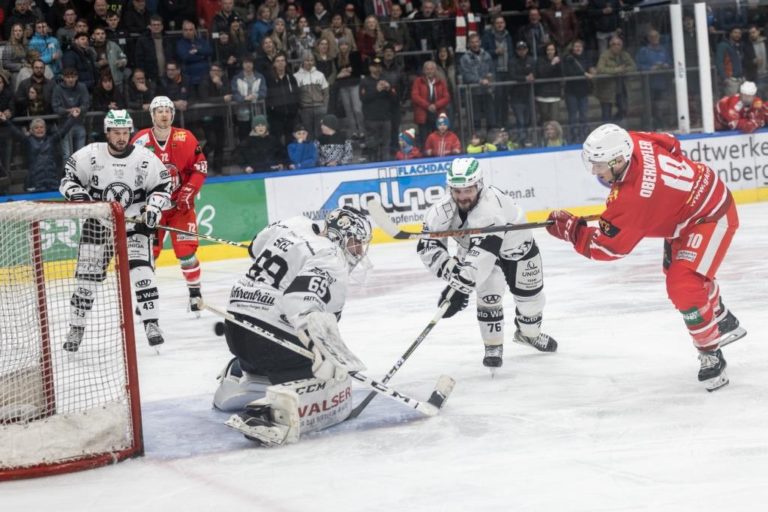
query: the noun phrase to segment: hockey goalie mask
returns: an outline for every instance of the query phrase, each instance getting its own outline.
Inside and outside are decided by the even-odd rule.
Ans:
[[[166,96],[157,96],[151,101],[149,110],[152,119],[153,125],[157,126],[158,124],[155,117],[155,110],[161,108],[168,108],[170,111],[170,120],[167,127],[163,126],[162,129],[167,128],[171,126],[175,117],[175,106],[172,100]]]
[[[355,208],[349,206],[345,206],[331,211],[326,218],[326,236],[341,248],[345,257],[350,273],[360,262],[365,259],[372,236],[372,230],[370,222],[364,214]]]

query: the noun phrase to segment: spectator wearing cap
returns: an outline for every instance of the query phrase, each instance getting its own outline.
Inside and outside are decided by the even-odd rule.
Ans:
[[[534,81],[534,72],[535,64],[533,59],[529,54],[528,44],[524,41],[518,41],[515,46],[515,54],[511,63],[511,76],[513,80],[519,83],[519,85],[512,86],[511,95],[511,103],[515,118],[516,135],[518,144],[523,145],[527,142],[528,136],[528,130],[531,126],[531,95],[533,91],[529,84]]]
[[[87,33],[81,32],[75,35],[72,45],[64,54],[62,61],[62,65],[66,68],[73,68],[77,70],[79,83],[84,84],[89,91],[93,91],[98,75],[98,68],[96,62],[96,52],[91,46],[89,37]]]
[[[302,169],[316,167],[318,156],[317,151],[317,147],[310,138],[307,129],[304,125],[300,124],[293,129],[293,136],[294,140],[288,145],[289,169]]]
[[[369,161],[385,161],[391,159],[391,130],[393,111],[399,108],[398,92],[394,86],[382,77],[382,63],[380,57],[375,57],[369,62],[369,76],[362,77],[360,85],[360,98],[362,102],[366,139],[366,154]]]
[[[191,94],[196,94],[200,83],[207,77],[210,65],[209,61],[213,53],[212,49],[207,39],[199,35],[195,25],[192,21],[184,20],[182,27],[182,37],[176,41],[176,54],[177,58],[181,64],[183,74],[186,78]]]
[[[413,108],[413,118],[418,127],[417,138],[418,145],[422,146],[428,135],[436,125],[437,117],[441,114],[446,113],[446,108],[450,105],[451,97],[446,81],[438,75],[436,62],[430,60],[425,62],[422,67],[422,75],[414,80],[411,90],[411,100]]]
[[[450,123],[447,114],[440,114],[437,119],[436,124],[436,130],[431,133],[427,138],[424,148],[424,153],[428,156],[449,156],[459,154],[462,152],[461,142],[456,134],[450,130]]]
[[[231,81],[231,88],[233,100],[239,104],[235,109],[235,113],[238,129],[238,135],[241,141],[247,136],[251,130],[252,126],[251,120],[258,103],[265,99],[267,95],[267,86],[265,77],[254,69],[254,59],[249,55],[245,55],[242,61],[242,71],[233,77]]]
[[[27,173],[24,186],[26,192],[40,192],[58,190],[62,176],[62,163],[60,159],[60,143],[62,138],[74,125],[80,112],[73,111],[59,131],[48,132],[45,121],[38,117],[31,121],[29,127],[29,135],[23,132],[12,123],[8,122],[8,117],[0,111],[0,125],[5,124],[13,136],[22,142],[26,150]]]
[[[300,101],[300,90],[295,77],[287,70],[287,61],[285,53],[279,53],[274,60],[272,73],[267,77],[267,96],[266,100],[267,114],[273,135],[285,146],[292,138],[292,130],[297,121]]]
[[[253,121],[254,125],[249,135],[239,145],[237,151],[242,170],[246,173],[275,171],[283,169],[286,158],[284,146],[273,136],[269,132],[267,118],[262,115],[256,115]]]
[[[330,92],[329,84],[324,74],[315,68],[315,56],[310,52],[306,52],[303,57],[301,67],[294,75],[300,91],[300,107],[299,114],[302,123],[307,129],[311,137],[316,137],[320,132],[320,122],[323,116],[327,113],[327,109]]]
[[[460,72],[464,84],[472,86],[469,91],[472,103],[473,116],[473,124],[475,129],[479,129],[484,118],[488,128],[495,126],[495,107],[493,103],[492,90],[495,74],[494,65],[490,54],[482,48],[479,34],[474,33],[469,35],[468,51],[461,56],[459,63]]]
[[[495,15],[492,19],[492,28],[484,32],[482,38],[482,47],[492,58],[496,82],[507,82],[512,80],[511,71],[511,62],[514,51],[514,46],[512,38],[506,27],[506,22],[503,16]],[[509,85],[499,85],[494,90],[494,99],[497,125],[506,126],[509,112],[509,97],[511,89]]]
[[[154,14],[150,19],[149,28],[136,42],[133,62],[134,67],[143,69],[148,77],[152,82],[157,83],[159,79],[165,72],[165,66],[168,61],[174,58],[175,52],[175,45],[172,39],[164,37],[164,23],[162,17]]]
[[[421,151],[416,144],[416,130],[412,128],[400,132],[398,139],[399,149],[396,153],[395,158],[398,160],[408,160],[422,158],[423,156]]]
[[[83,118],[90,108],[91,102],[90,94],[86,86],[78,81],[78,70],[68,66],[62,73],[63,77],[61,83],[55,84],[52,96],[52,107],[54,114],[61,116],[72,116],[78,118],[70,130],[61,140],[62,161],[66,161],[70,155],[84,146],[86,141],[86,131],[83,122]]]
[[[234,9],[234,0],[219,0],[219,4],[220,8],[213,17],[211,29],[213,33],[217,33],[220,35],[223,33],[228,33],[232,22],[237,15]]]
[[[514,142],[510,140],[509,133],[503,126],[489,133],[489,138],[498,151],[509,151],[519,149],[519,145]]]
[[[352,159],[352,143],[340,129],[338,118],[334,115],[328,113],[321,121],[321,133],[315,143],[317,147],[318,161],[318,166],[333,166],[344,165],[350,163]]]
[[[54,75],[58,75],[62,68],[62,55],[60,43],[57,39],[49,34],[49,30],[47,22],[43,20],[38,20],[35,24],[35,30],[34,34],[29,42],[29,49],[35,50],[39,52],[40,58],[51,70]]]
[[[359,92],[360,79],[364,71],[360,57],[357,51],[353,51],[351,43],[343,37],[339,42],[339,50],[335,60],[336,73],[335,82],[335,89],[342,106],[347,124],[348,130],[352,138],[365,139],[364,120]]]

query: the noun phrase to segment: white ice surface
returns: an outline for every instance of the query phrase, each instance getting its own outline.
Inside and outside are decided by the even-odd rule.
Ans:
[[[0,484],[0,512],[35,511],[367,511],[764,511],[768,500],[768,360],[764,343],[768,326],[768,203],[740,206],[742,226],[718,275],[724,300],[750,332],[746,338],[724,349],[731,385],[710,394],[696,381],[698,362],[680,316],[667,300],[661,268],[661,240],[644,241],[626,260],[610,263],[588,261],[542,231],[536,235],[544,257],[547,296],[544,329],[561,344],[556,354],[542,354],[509,342],[503,367],[493,380],[481,365],[482,347],[472,306],[452,319],[442,320],[391,382],[402,391],[426,398],[441,372],[457,380],[455,391],[438,417],[428,419],[381,396],[358,418],[280,449],[262,449],[222,425],[227,416],[210,408],[216,375],[230,357],[224,341],[211,332],[216,318],[207,312],[200,320],[185,312],[186,292],[178,267],[159,268],[162,303],[161,322],[167,340],[158,357],[140,334],[138,342],[146,456],[114,466],[62,476]],[[383,375],[432,318],[441,286],[420,266],[413,242],[372,246],[367,288],[353,289],[340,326],[344,337],[374,377]],[[247,260],[203,263],[204,298],[223,307],[231,283],[247,268]],[[507,339],[513,334],[514,303],[506,295]],[[354,397],[359,400],[367,393],[359,388]]]

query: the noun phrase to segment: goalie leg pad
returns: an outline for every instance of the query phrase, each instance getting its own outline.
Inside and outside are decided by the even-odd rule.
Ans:
[[[348,416],[352,409],[351,392],[351,380],[348,376],[344,381],[312,379],[306,379],[268,387],[265,398],[248,404],[245,413],[232,416],[226,424],[250,438],[271,446],[298,442],[302,434],[321,430],[341,422]]]
[[[241,370],[238,358],[233,358],[219,375],[219,385],[214,395],[213,406],[217,409],[226,412],[231,412],[243,410],[247,404],[265,397],[267,388],[272,384],[267,377],[248,373]]]

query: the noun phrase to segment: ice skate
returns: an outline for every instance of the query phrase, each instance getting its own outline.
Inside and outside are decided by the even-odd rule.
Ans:
[[[67,340],[63,343],[63,349],[70,352],[77,352],[84,336],[85,327],[81,326],[75,326],[71,326],[67,336]]]
[[[748,332],[742,327],[740,327],[739,321],[730,311],[726,309],[726,315],[718,322],[718,329],[721,334],[719,341],[719,346],[723,347],[744,337]],[[721,301],[721,308],[725,309]]]
[[[521,331],[517,329],[512,340],[517,343],[530,346],[542,352],[556,352],[558,345],[556,340],[548,335],[541,332],[537,337],[530,337],[523,335]]]
[[[283,444],[287,436],[289,430],[287,426],[275,423],[271,418],[271,407],[266,404],[259,404],[258,403],[247,406],[245,411],[231,416],[224,424],[229,427],[242,433],[248,439],[264,446],[279,446]]]
[[[145,330],[149,345],[152,347],[156,347],[156,350],[159,354],[158,346],[164,343],[163,333],[159,327],[157,320],[149,320],[144,322]]]
[[[199,285],[198,287],[188,287],[189,293],[189,311],[195,314],[196,318],[200,318],[202,309],[203,301]]]
[[[485,354],[483,360],[483,365],[489,369],[493,378],[497,368],[501,367],[503,363],[503,345],[485,345]]]
[[[710,392],[718,389],[728,384],[729,380],[725,372],[727,364],[720,349],[713,351],[699,353],[699,358],[701,366],[698,375],[698,380],[704,383],[706,389]]]

